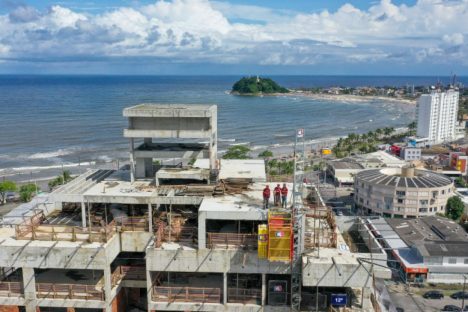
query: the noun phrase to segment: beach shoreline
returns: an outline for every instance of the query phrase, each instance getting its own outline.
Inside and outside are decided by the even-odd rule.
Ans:
[[[257,96],[262,97],[266,96],[275,97],[292,97],[290,96],[306,97],[311,99],[332,101],[345,102],[356,102],[382,101],[393,102],[408,105],[416,105],[416,100],[408,99],[404,98],[400,98],[381,96],[364,95],[342,94],[332,94],[316,93],[308,91],[297,90],[291,89],[289,93],[275,93],[263,94],[265,93],[257,94],[240,94],[236,92],[230,92],[231,95],[242,96]]]

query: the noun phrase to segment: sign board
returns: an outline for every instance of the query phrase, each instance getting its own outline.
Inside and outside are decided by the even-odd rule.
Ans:
[[[347,303],[347,294],[331,294],[331,305],[334,306],[345,306]]]

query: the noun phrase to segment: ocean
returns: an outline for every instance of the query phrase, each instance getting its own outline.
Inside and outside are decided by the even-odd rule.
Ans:
[[[293,140],[294,128],[304,128],[307,140],[334,139],[352,132],[361,133],[381,127],[403,127],[415,119],[415,106],[380,100],[371,100],[362,102],[319,100],[303,97],[282,96],[274,97],[244,97],[227,94],[232,85],[241,76],[25,76],[3,75],[0,79],[0,177],[16,177],[21,176],[25,179],[37,179],[62,168],[75,168],[98,164],[110,164],[128,159],[128,141],[123,138],[123,130],[127,124],[122,115],[123,108],[140,103],[177,103],[218,104],[218,121],[219,151],[226,150],[230,145],[244,143],[255,149],[288,145]],[[430,85],[436,83],[439,77],[312,76],[269,76],[285,87],[346,86]],[[448,82],[449,77],[441,80]]]

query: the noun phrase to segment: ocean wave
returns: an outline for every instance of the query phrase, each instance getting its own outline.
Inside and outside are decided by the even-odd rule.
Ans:
[[[93,161],[91,162],[71,163],[60,165],[38,166],[32,166],[16,167],[12,168],[0,169],[0,174],[7,173],[15,174],[17,173],[34,171],[41,170],[53,169],[70,168],[82,166],[91,166],[97,164]]]
[[[229,144],[230,146],[245,145],[249,145],[252,143],[248,142],[238,142],[240,143],[235,143]]]
[[[30,159],[40,159],[55,158],[68,155],[73,153],[76,152],[77,148],[67,148],[63,149],[59,149],[54,151],[46,152],[39,152],[28,156],[27,158]]]
[[[234,142],[237,140],[235,139],[228,139],[218,138],[218,142]]]

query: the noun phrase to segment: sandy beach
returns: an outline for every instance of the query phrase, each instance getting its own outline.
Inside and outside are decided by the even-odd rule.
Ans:
[[[242,96],[266,96],[289,97],[305,97],[313,99],[330,101],[349,102],[357,102],[382,101],[392,102],[409,105],[416,105],[416,100],[401,98],[390,97],[382,96],[366,96],[347,94],[331,94],[315,93],[308,91],[296,90],[292,90],[288,93],[281,93],[261,94],[257,95],[251,94],[244,94],[242,95],[234,93],[230,93],[233,95]]]

